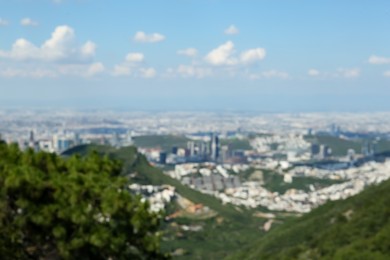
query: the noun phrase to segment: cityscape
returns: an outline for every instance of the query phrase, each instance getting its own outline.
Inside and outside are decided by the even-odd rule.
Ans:
[[[46,260],[68,259],[232,260],[285,259],[294,260],[341,259],[354,260],[390,260],[390,1],[343,1],[329,0],[275,1],[257,0],[237,1],[215,0],[119,1],[85,0],[0,0],[0,259],[11,260],[41,259]]]
[[[93,144],[106,145],[119,148],[134,145],[154,165],[161,168],[167,176],[179,180],[182,184],[206,194],[214,196],[224,203],[251,208],[263,207],[273,211],[282,211],[300,213],[306,213],[330,200],[344,199],[360,192],[367,186],[387,180],[390,176],[390,162],[384,153],[390,146],[386,118],[390,118],[387,113],[376,113],[367,118],[365,114],[351,113],[347,115],[334,113],[330,115],[325,113],[277,114],[237,113],[144,112],[58,111],[36,111],[2,110],[1,114],[3,119],[0,128],[4,140],[9,143],[17,143],[22,150],[30,148],[39,151],[61,154],[74,147]],[[144,187],[133,184],[129,189],[144,195],[151,203],[153,210],[158,211],[164,209],[165,205],[170,203],[174,195],[174,187],[164,188],[157,186]],[[303,189],[292,188],[279,192],[270,190],[264,187],[264,171],[271,171],[280,177],[280,181],[288,185],[306,177],[316,180],[327,180],[322,184],[309,184]],[[334,147],[334,140],[345,143],[342,148]]]

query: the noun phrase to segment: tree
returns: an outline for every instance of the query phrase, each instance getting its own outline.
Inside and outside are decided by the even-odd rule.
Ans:
[[[159,247],[160,235],[159,231],[160,214],[151,213],[147,204],[141,202],[139,198],[132,195],[126,190],[127,179],[120,177],[121,163],[93,153],[85,157],[73,156],[65,160],[57,155],[41,152],[36,153],[31,150],[23,152],[15,145],[8,145],[0,142],[0,254],[3,259],[126,259],[160,259],[165,257],[160,251]]]

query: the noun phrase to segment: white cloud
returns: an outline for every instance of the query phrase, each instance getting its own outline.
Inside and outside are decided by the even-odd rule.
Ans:
[[[5,58],[22,61],[25,60],[31,60],[57,62],[56,61],[74,63],[86,62],[90,60],[95,56],[96,46],[93,42],[89,41],[79,47],[76,44],[76,37],[74,31],[71,27],[65,25],[56,27],[50,38],[39,47],[36,46],[27,40],[22,38],[17,40],[13,45],[10,51],[4,51],[0,50],[0,58]]]
[[[60,75],[67,76],[83,77],[87,78],[95,76],[101,74],[105,71],[105,67],[102,63],[98,62],[94,62],[96,63],[88,64],[61,64],[57,65],[56,72],[57,70],[59,77]]]
[[[135,52],[133,53],[128,53],[125,58],[125,59],[122,63],[115,66],[111,74],[114,76],[129,76],[147,78],[151,78],[156,77],[157,73],[155,69],[151,67],[150,68],[146,68],[140,67],[145,58],[143,53]]]
[[[209,63],[213,65],[219,66],[220,65],[233,65],[237,64],[237,60],[231,57],[234,52],[234,46],[233,42],[229,41],[228,41],[210,52],[209,52],[205,58],[205,60]]]
[[[0,69],[0,77],[11,78],[19,77],[28,78],[40,78],[51,77],[55,77],[58,75],[55,71],[47,69],[39,68],[20,69],[16,68],[6,68],[4,69]]]
[[[81,55],[85,57],[91,57],[95,56],[96,50],[96,44],[90,41],[87,41],[81,48]]]
[[[7,20],[0,18],[0,27],[3,26],[7,26],[9,23]]]
[[[360,69],[354,68],[350,69],[346,69],[342,68],[337,70],[337,75],[346,78],[355,78],[360,76]]]
[[[194,77],[198,78],[202,78],[213,75],[212,74],[212,70],[209,68],[204,68],[198,67],[191,65],[179,65],[176,70],[172,71],[172,73],[184,78]]]
[[[0,66],[0,77],[6,77],[11,78],[15,77],[32,78],[38,78],[66,76],[84,77],[87,78],[95,76],[104,72],[105,68],[103,64],[99,62],[88,64],[50,64],[48,67],[48,64],[23,64],[16,66],[14,64],[10,66],[4,68]]]
[[[146,78],[153,78],[155,77],[157,73],[155,69],[153,68],[140,68],[139,70],[141,77]]]
[[[23,18],[20,22],[21,25],[24,26],[38,26],[39,24],[38,22],[33,20],[30,18]]]
[[[227,35],[235,35],[239,33],[239,29],[234,25],[230,25],[227,29],[225,29],[224,33]]]
[[[197,55],[198,51],[197,49],[193,48],[188,48],[186,49],[178,50],[177,53],[178,55],[182,55],[190,57],[195,57]]]
[[[114,68],[113,72],[112,73],[113,76],[127,76],[131,75],[132,71],[132,68],[128,66],[121,64],[120,65],[116,65]]]
[[[125,59],[128,62],[140,62],[144,61],[144,54],[142,53],[128,53]]]
[[[0,50],[0,60],[7,60],[2,64],[6,64],[2,69],[0,66],[0,76],[5,77],[28,77],[35,78],[64,76],[91,77],[97,75],[105,71],[104,65],[99,62],[93,62],[96,51],[96,44],[90,41],[88,41],[81,45],[77,44],[76,36],[74,30],[70,27],[65,25],[56,27],[49,39],[44,42],[39,46],[37,46],[27,40],[22,38],[15,41],[10,50]]]
[[[86,73],[86,76],[90,76],[88,77],[94,76],[98,74],[100,74],[105,71],[105,68],[103,64],[99,62],[95,63],[94,63],[89,66]]]
[[[281,71],[273,70],[268,70],[270,71],[265,71],[261,73],[262,77],[267,78],[278,78],[285,79],[289,77],[289,74],[285,72]]]
[[[205,59],[209,64],[216,66],[229,65],[229,66],[236,65],[248,65],[264,59],[266,55],[266,50],[263,48],[259,48],[249,49],[242,52],[239,57],[234,57],[235,50],[233,42],[227,40],[227,42],[214,49],[208,53]]]
[[[308,75],[311,76],[315,77],[320,75],[320,72],[318,70],[314,69],[309,69],[308,71]]]
[[[269,71],[265,71],[258,73],[253,73],[249,74],[249,79],[254,79],[252,80],[261,79],[269,79],[276,78],[283,79],[287,79],[289,78],[289,74],[286,72],[275,70],[267,70]]]
[[[253,49],[247,50],[241,53],[240,57],[240,61],[244,64],[248,64],[253,63],[260,60],[264,59],[266,55],[266,53],[265,49],[261,48],[255,48],[257,49]]]
[[[140,31],[135,34],[134,39],[137,42],[141,42],[154,43],[164,41],[166,37],[164,35],[157,33],[146,34],[145,32],[141,31]]]
[[[382,74],[386,77],[390,77],[390,69],[389,71],[386,71]]]
[[[372,55],[371,57],[370,55],[368,62],[369,60],[369,63],[377,65],[385,64],[389,64],[390,62],[390,58],[383,57]]]
[[[141,68],[133,66],[129,66],[125,64],[119,64],[114,67],[112,74],[114,76],[129,76],[147,78],[152,78],[156,77],[157,73],[156,69],[152,68],[153,67],[147,68]]]

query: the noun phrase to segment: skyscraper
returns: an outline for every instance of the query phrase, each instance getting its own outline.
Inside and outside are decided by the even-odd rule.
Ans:
[[[219,158],[219,139],[218,135],[214,134],[211,137],[210,149],[211,153],[211,160],[213,161],[217,161]]]
[[[195,156],[196,153],[195,148],[195,143],[194,141],[191,141],[187,142],[187,147],[190,152],[190,156]]]

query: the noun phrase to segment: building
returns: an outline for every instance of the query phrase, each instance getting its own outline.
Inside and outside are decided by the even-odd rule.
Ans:
[[[166,164],[167,158],[167,153],[165,152],[160,152],[159,157],[159,163],[162,164]]]
[[[213,161],[217,161],[219,159],[220,147],[219,139],[218,135],[214,134],[211,136],[210,149],[211,153],[210,155],[210,159]]]
[[[332,151],[330,147],[325,145],[316,144],[312,144],[311,149],[311,155],[312,159],[316,159],[321,160],[330,157],[332,153]]]

